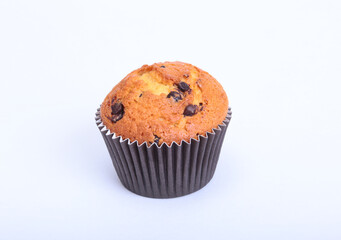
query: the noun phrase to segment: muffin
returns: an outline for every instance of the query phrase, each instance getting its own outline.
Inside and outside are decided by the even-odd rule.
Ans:
[[[97,122],[106,143],[117,173],[123,185],[128,189],[137,194],[149,197],[164,198],[182,196],[198,190],[207,184],[213,176],[227,126],[231,118],[228,99],[224,90],[217,80],[206,72],[190,64],[179,62],[164,62],[151,65],[145,65],[129,74],[114,87],[104,100],[96,117]]]

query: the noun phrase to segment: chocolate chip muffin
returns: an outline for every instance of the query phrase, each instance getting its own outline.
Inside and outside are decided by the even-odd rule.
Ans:
[[[145,65],[129,74],[121,81],[113,89],[106,97],[100,108],[96,113],[96,123],[106,144],[115,169],[120,180],[127,189],[142,196],[157,198],[169,198],[183,196],[194,192],[204,187],[212,179],[218,162],[226,131],[231,119],[232,113],[228,105],[228,99],[221,85],[208,73],[190,64],[179,62],[166,62],[149,65]]]
[[[100,111],[100,116],[104,126],[112,132],[124,139],[128,138],[132,142],[136,140],[140,144],[146,142],[149,144],[155,143],[159,145],[166,142],[169,146],[173,142],[180,144],[182,140],[189,142],[191,138],[197,139],[199,135],[204,135],[223,122],[228,112],[228,99],[225,92],[216,79],[206,72],[190,64],[179,62],[164,62],[151,65],[145,65],[129,74],[115,86],[102,103]]]

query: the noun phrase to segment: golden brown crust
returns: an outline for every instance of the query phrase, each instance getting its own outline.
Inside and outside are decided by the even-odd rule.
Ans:
[[[144,142],[150,143],[157,142],[159,145],[165,142],[170,145],[173,141],[179,143],[183,140],[188,141],[192,138],[197,138],[197,135],[203,135],[215,128],[225,119],[228,109],[228,100],[225,92],[217,80],[206,72],[190,64],[179,62],[164,62],[151,65],[145,65],[127,75],[123,80],[118,83],[106,97],[101,106],[101,118],[105,126],[111,131],[124,138],[128,138],[132,141],[137,140],[140,144]],[[185,82],[190,87],[190,91],[178,86],[181,82]],[[191,104],[195,106],[196,113],[192,116],[184,116],[193,113],[193,108],[189,108],[185,111],[186,107]],[[183,99],[168,95],[172,90]]]

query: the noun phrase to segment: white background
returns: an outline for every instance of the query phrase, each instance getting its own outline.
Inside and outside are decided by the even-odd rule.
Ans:
[[[336,1],[106,1],[24,1],[0,0],[0,240],[25,239],[259,239],[341,239],[341,113],[341,1]],[[119,182],[102,138],[95,124],[94,115],[97,108],[111,88],[129,72],[143,65],[168,60],[178,60],[191,63],[209,72],[221,82],[229,97],[233,112],[233,116],[214,179],[203,189],[191,195],[175,199],[162,200],[140,197],[126,190]]]

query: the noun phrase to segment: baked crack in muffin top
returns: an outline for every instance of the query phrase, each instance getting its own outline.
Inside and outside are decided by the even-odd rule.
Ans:
[[[217,80],[206,72],[190,64],[179,62],[164,62],[151,65],[145,65],[129,74],[115,86],[102,103],[100,111],[102,122],[109,130],[124,139],[129,138],[131,142],[137,140],[139,144],[146,142],[149,144],[155,143],[159,145],[166,142],[169,146],[173,142],[180,144],[182,140],[189,142],[191,138],[197,139],[199,135],[204,135],[223,122],[228,112],[228,99],[224,90]]]

